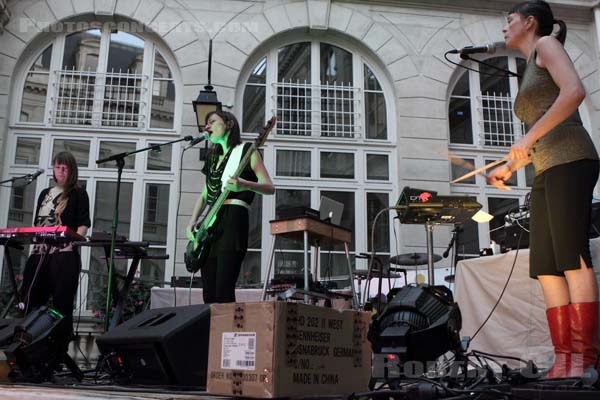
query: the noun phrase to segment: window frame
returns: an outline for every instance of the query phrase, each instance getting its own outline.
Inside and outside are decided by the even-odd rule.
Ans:
[[[34,49],[27,49],[24,59],[15,70],[13,77],[17,89],[11,96],[11,103],[19,105],[11,109],[6,140],[6,156],[3,162],[4,177],[20,176],[32,172],[34,168],[44,168],[45,172],[29,186],[34,194],[34,203],[42,190],[48,186],[52,176],[50,168],[54,143],[55,139],[90,141],[88,165],[79,167],[80,179],[87,181],[87,192],[90,199],[90,213],[93,222],[96,203],[96,186],[99,181],[116,182],[114,163],[108,168],[98,168],[95,162],[100,141],[133,142],[136,149],[147,147],[150,142],[161,143],[173,140],[173,136],[180,136],[183,129],[182,113],[183,109],[183,78],[177,62],[168,47],[153,33],[136,33],[135,35],[144,39],[145,52],[151,52],[152,57],[144,57],[144,64],[149,63],[153,66],[155,52],[158,51],[165,60],[172,73],[172,80],[175,87],[175,105],[172,129],[150,128],[149,123],[138,129],[128,129],[124,127],[65,125],[56,126],[49,121],[49,111],[53,104],[51,99],[54,94],[53,78],[62,63],[66,33],[58,33],[54,35],[45,35],[36,45]],[[133,184],[131,223],[127,236],[129,240],[135,241],[142,238],[145,207],[145,189],[147,183],[165,184],[169,186],[168,192],[169,204],[166,242],[164,246],[153,245],[153,247],[164,248],[171,256],[165,263],[165,278],[171,275],[175,261],[174,253],[177,239],[175,232],[177,216],[178,182],[177,178],[181,172],[178,168],[178,157],[181,144],[175,143],[171,155],[170,171],[147,171],[147,153],[136,154],[134,168],[123,170],[122,182]],[[25,80],[33,64],[51,44],[52,48],[49,76],[49,85],[42,122],[23,122],[19,120]],[[17,142],[21,137],[40,140],[40,152],[36,164],[15,164]],[[87,297],[89,277],[87,273],[82,273],[77,296],[77,307],[81,306],[81,315],[92,316],[94,311],[88,308]],[[84,247],[81,252],[83,270],[88,270],[90,266],[91,251]],[[145,106],[140,108],[140,113],[150,114],[152,90],[150,86],[146,92],[148,100]],[[0,188],[0,201],[7,205],[10,200],[11,190]],[[0,215],[0,226],[6,226],[8,219],[8,209]],[[110,202],[114,202],[113,193],[107,195]],[[142,203],[144,207],[133,207]],[[152,79],[147,82],[151,85]]]
[[[294,32],[285,34],[266,44],[267,48],[256,50],[247,60],[238,79],[235,97],[235,113],[243,119],[243,101],[245,89],[248,85],[265,87],[265,120],[270,117],[271,110],[275,109],[273,84],[277,79],[277,56],[279,48],[298,42],[311,41],[311,81],[318,82],[320,74],[320,60],[313,56],[320,51],[319,45],[322,42],[339,47],[351,53],[353,57],[353,85],[359,87],[363,97],[360,102],[360,109],[354,111],[360,118],[360,125],[365,127],[364,76],[364,64],[370,69],[378,80],[385,100],[387,132],[387,139],[367,139],[365,128],[359,137],[349,138],[340,137],[273,135],[266,141],[264,148],[264,161],[277,189],[309,190],[310,194],[310,207],[318,209],[321,191],[354,191],[355,210],[365,210],[367,193],[386,193],[391,202],[395,202],[399,194],[396,182],[400,179],[397,167],[398,162],[397,139],[396,102],[395,89],[383,66],[360,45],[334,35],[324,34],[317,39],[311,35]],[[275,175],[276,150],[311,151],[311,177],[292,177]],[[354,179],[332,179],[320,177],[320,155],[322,151],[354,154]],[[269,221],[275,218],[275,196],[264,196],[263,200],[262,253],[262,276],[264,280],[269,257],[269,248],[264,244],[272,242],[269,236]],[[366,153],[388,155],[389,180],[366,180]],[[355,230],[352,234],[355,250],[351,251],[351,255],[366,251],[368,223],[361,213],[354,211]],[[266,84],[247,83],[254,67],[266,56]],[[395,252],[393,214],[388,213],[389,226],[390,251]],[[255,138],[255,133],[243,132],[244,139]],[[310,248],[311,269],[315,250]],[[361,260],[359,268],[368,267]],[[329,251],[321,250],[325,256]]]
[[[480,90],[480,83],[479,64],[474,61],[464,61],[462,65],[476,70],[464,70],[458,69],[450,82],[447,101],[447,115],[449,115],[449,108],[455,87],[464,74],[469,74],[469,93],[471,117],[471,125],[473,137],[473,144],[452,143],[450,135],[450,125],[448,131],[448,141],[449,149],[456,157],[473,159],[475,169],[484,166],[486,160],[499,160],[508,153],[509,147],[480,144],[480,135],[484,132],[478,127],[483,118],[482,94]],[[512,187],[510,192],[500,190],[486,183],[484,176],[476,175],[474,184],[461,182],[449,185],[452,194],[473,196],[483,206],[483,210],[488,211],[488,198],[505,198],[514,199],[523,205],[525,196],[532,188],[526,185],[525,167],[516,171],[517,185]],[[496,57],[508,57],[508,68],[512,71],[517,71],[517,58],[523,58],[511,51],[501,51],[492,56],[480,57],[482,61]],[[479,248],[485,248],[490,246],[490,222],[479,225],[478,234]],[[509,85],[512,103],[518,92],[518,81],[516,77],[509,77]],[[514,141],[518,140],[524,133],[519,129],[515,129]],[[449,160],[449,182],[452,178],[452,165]],[[513,123],[519,120],[512,109]],[[466,98],[466,96],[456,96],[456,98]]]
[[[162,43],[152,33],[140,32],[130,33],[144,41],[144,55],[142,72],[140,74],[148,77],[142,87],[142,94],[140,100],[139,120],[144,119],[143,126],[136,127],[104,126],[100,122],[99,126],[57,124],[51,121],[51,111],[54,105],[53,100],[56,95],[56,72],[60,70],[64,54],[65,41],[67,36],[77,32],[64,32],[53,35],[49,35],[37,46],[37,50],[29,55],[22,63],[25,67],[19,69],[14,75],[17,89],[15,93],[15,104],[19,105],[13,108],[9,117],[9,127],[41,127],[63,131],[96,131],[116,133],[126,131],[134,133],[164,135],[169,133],[173,136],[179,135],[182,127],[183,107],[183,80],[178,65],[169,48]],[[33,64],[49,46],[52,46],[50,69],[49,70],[48,90],[45,102],[44,117],[42,122],[20,122],[21,106],[23,99],[23,84]],[[152,92],[155,52],[158,51],[165,60],[172,74],[172,80],[175,86],[175,103],[173,119],[173,127],[168,129],[150,127],[150,121],[152,102]],[[105,25],[101,31],[99,55],[97,71],[105,71],[110,43],[110,30]],[[94,112],[98,111],[96,107],[100,107],[100,114],[104,98],[94,101]]]
[[[321,36],[317,39],[311,35],[288,34],[270,43],[266,51],[256,51],[248,58],[244,67],[239,75],[237,85],[238,89],[235,96],[235,113],[243,120],[243,99],[246,85],[265,87],[265,121],[271,117],[271,111],[277,109],[273,85],[277,80],[277,72],[278,49],[295,43],[306,42],[311,42],[311,82],[320,82],[319,67],[320,44],[325,43],[333,45],[347,51],[353,55],[353,86],[359,88],[362,96],[360,103],[361,108],[354,113],[359,116],[355,123],[360,125],[364,130],[353,138],[314,135],[310,136],[294,136],[277,134],[277,127],[272,134],[278,139],[293,142],[317,141],[368,143],[396,146],[396,139],[397,122],[395,112],[388,112],[395,109],[395,89],[390,82],[384,68],[362,48],[348,40],[337,36],[325,35]],[[378,80],[386,103],[386,113],[387,139],[370,139],[366,138],[365,124],[364,99],[365,88],[364,83],[364,63],[370,69]],[[266,84],[247,83],[257,62],[266,57]],[[242,131],[242,135],[251,135],[254,133]]]

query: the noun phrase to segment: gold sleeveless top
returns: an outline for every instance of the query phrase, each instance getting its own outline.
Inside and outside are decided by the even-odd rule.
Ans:
[[[598,154],[588,133],[583,126],[578,111],[576,111],[564,121],[540,138],[533,147],[530,153],[536,176],[551,167],[584,159],[598,160]],[[514,112],[524,123],[528,131],[547,111],[559,95],[559,89],[546,69],[538,67],[535,62],[537,54],[535,49],[528,62],[520,84],[519,91],[514,104]]]

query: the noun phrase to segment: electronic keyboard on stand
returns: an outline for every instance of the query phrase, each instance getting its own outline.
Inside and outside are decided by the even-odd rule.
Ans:
[[[24,227],[4,228],[0,229],[0,245],[6,245],[7,242],[14,242],[21,245],[28,244],[57,244],[68,243],[74,241],[82,241],[86,240],[85,237],[65,226],[45,226],[43,227]]]
[[[401,224],[424,224],[426,230],[428,262],[428,281],[430,285],[434,285],[434,281],[433,226],[441,224],[461,224],[465,222],[481,209],[482,205],[471,198],[467,196],[447,195],[437,195],[437,192],[407,187],[403,189],[395,207]]]
[[[34,244],[46,244],[51,246],[62,245],[76,241],[83,241],[87,239],[66,226],[47,226],[43,227],[22,227],[0,228],[0,245],[4,246],[4,252],[9,278],[14,294],[13,298],[7,305],[0,316],[2,319],[6,316],[15,299],[19,301],[19,293],[14,272],[13,265],[9,250],[10,247],[21,250],[27,245]]]

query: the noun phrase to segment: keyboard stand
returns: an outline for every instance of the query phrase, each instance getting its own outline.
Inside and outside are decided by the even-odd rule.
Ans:
[[[275,250],[275,242],[277,237],[281,237],[297,241],[302,241],[304,245],[304,290],[294,289],[293,294],[302,292],[304,298],[304,302],[308,304],[310,296],[318,297],[327,296],[320,293],[311,292],[309,289],[309,258],[308,254],[309,250],[309,243],[313,247],[318,247],[322,243],[329,241],[333,244],[344,244],[345,253],[347,261],[348,271],[348,275],[351,283],[353,308],[357,310],[359,304],[353,282],[353,277],[348,244],[351,240],[351,231],[339,226],[310,217],[297,217],[270,221],[270,232],[272,235],[272,240],[267,272],[266,272],[261,299],[265,301],[267,292],[267,286],[270,279]],[[315,261],[315,279],[317,279],[317,274],[318,266]]]
[[[160,255],[153,255],[146,253],[150,243],[146,241],[135,242],[129,241],[116,241],[115,246],[116,250],[115,255],[115,259],[131,259],[132,261],[128,269],[127,275],[124,281],[123,287],[119,290],[114,279],[116,274],[114,268],[112,277],[111,294],[113,314],[108,326],[108,330],[112,329],[120,323],[126,303],[130,286],[133,281],[140,262],[142,259],[161,259],[165,260],[169,258],[168,254]],[[84,242],[73,242],[74,246],[100,247],[104,250],[107,269],[109,271],[110,251],[111,242],[106,240],[92,240]]]

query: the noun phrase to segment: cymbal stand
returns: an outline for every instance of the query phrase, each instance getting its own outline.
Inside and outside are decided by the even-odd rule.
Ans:
[[[433,286],[435,284],[434,273],[433,246],[433,231],[435,223],[428,220],[425,224],[427,245],[428,265],[428,281],[429,285]]]
[[[369,301],[370,285],[371,280],[375,271],[379,271],[378,284],[377,299],[376,310],[378,314],[381,310],[381,298],[382,290],[383,268],[383,264],[380,258],[375,256],[373,259],[373,268],[368,271],[372,274],[368,274],[366,279],[365,294],[364,293],[365,300],[363,303],[364,306]]]
[[[461,226],[457,225],[455,225],[455,229],[453,230],[454,238],[455,238],[452,251],[451,268],[451,275],[455,275],[458,261],[459,253],[460,239],[460,235],[464,230]]]
[[[352,277],[352,285],[354,285],[354,279],[356,276],[357,282],[357,288],[356,292],[358,300],[358,308],[356,308],[360,310],[363,309],[364,302],[362,298],[362,293],[361,289],[362,277],[359,275],[361,274],[357,274]],[[357,253],[359,254],[355,254],[355,258],[360,259],[369,259],[369,254],[363,253]],[[366,287],[365,285],[365,289],[366,291]]]

